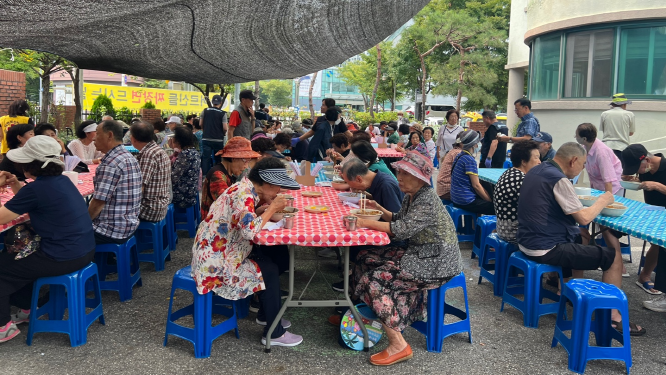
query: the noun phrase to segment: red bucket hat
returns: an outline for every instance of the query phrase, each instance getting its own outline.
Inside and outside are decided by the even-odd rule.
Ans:
[[[252,150],[250,141],[243,137],[237,136],[230,139],[222,150],[218,151],[215,155],[217,156],[219,155],[226,158],[240,158],[251,159],[258,158],[261,156]]]
[[[430,179],[434,170],[434,168],[431,160],[417,152],[409,151],[401,161],[391,163],[391,166],[395,169],[401,169],[422,180],[430,184]]]

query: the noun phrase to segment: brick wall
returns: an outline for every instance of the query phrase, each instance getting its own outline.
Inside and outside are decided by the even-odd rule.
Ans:
[[[74,119],[76,111],[76,106],[56,106],[57,110],[61,108],[63,109],[55,116],[54,125],[58,129],[62,130],[66,127],[70,127],[74,130]]]
[[[141,109],[140,112],[142,120],[146,121],[150,123],[153,123],[158,120],[162,119],[161,109]]]
[[[26,99],[26,83],[25,74],[21,72],[9,71],[0,69],[0,116],[7,115],[9,107],[12,102],[18,99]]]
[[[481,133],[481,137],[483,137],[488,127],[482,122],[469,122],[468,125],[469,128],[473,130],[477,131]]]

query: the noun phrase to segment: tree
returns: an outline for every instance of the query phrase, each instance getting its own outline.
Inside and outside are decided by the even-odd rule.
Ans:
[[[163,89],[167,89],[168,87],[168,82],[163,80],[144,78],[144,80],[142,84],[141,83],[141,87],[152,88]]]
[[[460,111],[463,92],[474,108],[483,107],[496,104],[497,99],[488,91],[497,80],[497,75],[492,70],[490,64],[499,57],[494,50],[501,47],[506,39],[506,34],[502,31],[495,28],[492,23],[484,19],[479,19],[466,10],[450,10],[445,12],[440,19],[447,31],[444,35],[445,40],[453,49],[453,53],[441,69],[433,70],[433,78],[442,83],[446,83],[435,88],[434,92],[456,96],[456,109]]]
[[[266,99],[265,100],[271,105],[281,107],[287,107],[291,105],[292,101],[292,85],[291,81],[285,80],[270,80],[261,82],[262,92]]]
[[[219,94],[222,98],[222,104],[226,101],[228,96],[233,90],[233,85],[227,84],[198,84],[187,82],[191,85],[199,90],[203,95],[208,107],[212,107],[212,104],[210,100],[210,93],[218,91],[220,92]]]
[[[313,74],[313,75],[310,82],[309,93],[308,91],[309,102],[310,118],[313,119],[315,118],[313,100],[313,91],[316,78],[318,74],[318,71]]]
[[[80,87],[80,83],[82,78],[82,74],[81,69],[73,65],[66,68],[66,71],[69,75],[72,81],[73,88],[73,92],[75,107],[74,124],[77,125],[82,122],[82,100]]]
[[[377,53],[376,62],[376,77],[375,82],[370,100],[370,115],[374,120],[374,108],[375,98],[377,94],[378,87],[381,79],[381,48],[379,44],[375,47],[376,49],[376,55]]]

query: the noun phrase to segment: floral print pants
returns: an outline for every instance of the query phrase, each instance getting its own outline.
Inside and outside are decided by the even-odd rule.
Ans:
[[[354,272],[354,296],[364,301],[375,313],[383,324],[397,331],[402,331],[413,322],[423,320],[427,317],[426,305],[427,301],[427,290],[437,288],[444,284],[445,280],[438,282],[425,282],[417,280],[410,274],[399,269],[399,261],[405,253],[404,249],[396,247],[384,247],[361,251],[358,256]]]

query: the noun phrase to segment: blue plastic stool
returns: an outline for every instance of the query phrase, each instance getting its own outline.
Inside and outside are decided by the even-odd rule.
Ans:
[[[479,256],[479,266],[481,266],[481,253],[485,246],[486,239],[496,228],[497,218],[493,215],[485,215],[477,218],[476,222],[476,226],[472,252],[471,256],[472,260],[475,256]]]
[[[173,204],[169,204],[168,206],[166,219],[167,221],[166,223],[168,238],[169,247],[170,251],[175,251],[178,240],[177,232],[175,228],[174,217],[174,212],[175,210]]]
[[[199,194],[197,193],[196,197],[195,206],[195,211],[198,225],[200,223],[202,219],[201,214],[201,208]]]
[[[440,198],[442,202],[443,205],[446,206],[454,204],[452,202],[452,201],[441,198]]]
[[[139,254],[138,255],[139,261],[153,263],[155,267],[155,271],[162,271],[165,267],[165,260],[170,258],[169,230],[167,224],[168,220],[166,217],[158,222],[153,222],[141,221],[135,234]],[[153,250],[149,253],[145,250]]]
[[[443,341],[448,336],[459,333],[467,332],[469,337],[469,342],[472,343],[472,338],[465,278],[464,272],[461,272],[439,288],[428,290],[427,311],[427,322],[420,321],[412,323],[411,326],[426,336],[427,351],[441,353]],[[446,291],[460,286],[463,290],[465,303],[465,312],[445,302]],[[462,320],[447,324],[443,322],[446,314],[455,316]]]
[[[175,227],[176,231],[181,230],[187,230],[190,238],[196,237],[197,225],[198,227],[197,216],[195,211],[195,206],[191,206],[184,209],[174,206],[174,219]]]
[[[141,276],[139,266],[138,250],[135,237],[133,236],[122,244],[105,244],[96,246],[95,262],[99,270],[99,277],[101,290],[109,290],[118,292],[120,301],[126,301],[132,299],[132,291],[135,284],[142,286]],[[113,253],[116,257],[116,265],[111,265],[107,263],[107,257],[108,253]],[[106,276],[114,271],[117,272],[117,280],[106,281]]]
[[[518,247],[501,239],[497,233],[491,233],[487,238],[479,259],[480,273],[478,284],[481,284],[483,277],[493,284],[493,292],[495,296],[502,296],[503,292],[508,261],[511,254],[518,250]],[[496,251],[490,251],[491,248]]]
[[[504,308],[504,304],[508,303],[523,313],[524,326],[531,328],[538,328],[539,318],[544,315],[552,314],[556,314],[558,310],[558,303],[560,299],[558,295],[542,287],[541,280],[544,273],[553,272],[558,272],[561,285],[563,284],[563,279],[561,267],[542,264],[529,260],[522,252],[517,251],[510,256],[506,271],[504,290],[502,298],[502,302],[500,311],[502,312]],[[557,302],[547,303],[543,303],[544,297]],[[519,300],[516,295],[523,295],[523,299]],[[520,272],[512,273],[512,267]],[[517,274],[522,274],[524,277],[518,277]]]
[[[94,321],[99,319],[100,324],[105,324],[102,307],[101,294],[96,265],[92,263],[82,269],[65,275],[41,278],[34,282],[32,297],[30,319],[27,338],[27,345],[31,346],[34,333],[40,332],[52,332],[67,333],[70,337],[70,341],[72,348],[87,343],[87,329]],[[49,301],[42,306],[38,308],[39,292],[43,285],[49,285]],[[94,296],[91,300],[86,298],[86,283],[90,279]],[[65,309],[68,309],[68,320],[63,320]],[[48,313],[48,320],[42,320],[38,318]],[[93,309],[90,313],[86,313],[86,306]]]
[[[624,255],[629,255],[629,263],[633,263],[632,256],[631,248],[631,244],[630,240],[631,236],[628,236],[627,242],[626,244],[621,242],[620,241],[620,246],[621,254]],[[600,237],[594,239],[595,242],[598,246],[607,247],[607,245],[605,241],[602,236],[598,236]]]
[[[191,265],[176,271],[173,280],[164,343],[166,347],[169,334],[193,342],[195,358],[208,358],[211,353],[212,342],[224,333],[234,329],[237,339],[239,335],[237,322],[235,301],[225,300],[211,292],[202,295],[198,293],[196,283],[191,276]],[[191,292],[194,299],[193,303],[177,311],[172,312],[174,295],[177,288]],[[179,319],[191,315],[194,321],[194,328],[183,327],[175,322]],[[212,327],[212,314],[219,314],[229,317],[225,321]]]
[[[473,242],[475,236],[473,227],[473,223],[478,216],[477,214],[455,207],[452,205],[447,205],[446,208],[453,221],[456,228],[457,236],[459,242]]]
[[[615,286],[594,280],[580,279],[575,279],[563,286],[561,298],[551,347],[556,347],[558,342],[568,351],[568,370],[583,374],[588,360],[598,359],[621,360],[625,362],[626,370],[628,375],[632,365],[628,305],[625,293]],[[611,326],[611,309],[618,309],[622,317],[622,334]],[[571,301],[573,308],[573,316],[571,320],[566,319],[566,301]],[[597,346],[589,346],[589,332],[594,332]],[[619,342],[622,346],[610,347],[613,339]],[[571,331],[571,338],[565,336],[564,331]],[[595,320],[591,321],[593,313],[595,313]]]

